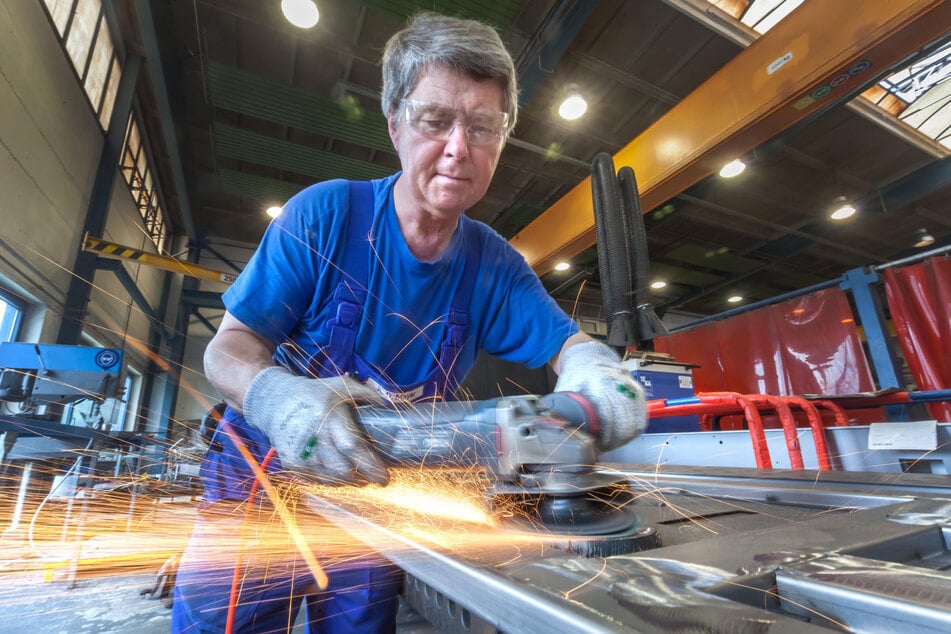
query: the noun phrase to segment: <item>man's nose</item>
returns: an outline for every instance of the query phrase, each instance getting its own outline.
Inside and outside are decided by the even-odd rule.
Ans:
[[[468,155],[468,138],[465,123],[462,121],[456,121],[453,125],[449,132],[446,142],[446,152],[457,157],[463,157]]]

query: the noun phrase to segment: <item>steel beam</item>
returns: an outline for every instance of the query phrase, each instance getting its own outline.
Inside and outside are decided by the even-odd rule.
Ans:
[[[123,260],[138,264],[142,264],[184,275],[226,284],[231,284],[237,279],[237,274],[225,272],[191,262],[126,246],[88,235],[84,236],[82,248],[86,252],[94,253],[104,258]]]
[[[717,170],[723,163],[754,148],[789,127],[849,98],[925,45],[945,36],[951,23],[951,3],[938,0],[841,0],[834,2],[806,2],[743,51],[614,156],[616,167],[631,166],[636,172],[645,213]],[[548,271],[560,260],[569,258],[595,243],[590,176],[586,178],[511,240],[538,274]]]

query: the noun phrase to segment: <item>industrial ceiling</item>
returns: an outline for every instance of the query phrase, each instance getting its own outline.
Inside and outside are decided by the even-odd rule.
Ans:
[[[427,9],[479,19],[495,25],[514,56],[521,81],[521,115],[486,198],[468,213],[511,239],[590,175],[590,162],[600,151],[615,155],[743,52],[760,35],[741,20],[755,12],[778,17],[784,2],[681,0],[455,0],[318,0],[321,20],[310,30],[295,28],[282,17],[279,0],[167,0],[123,10],[119,18],[132,41],[156,40],[161,59],[151,61],[142,93],[151,99],[166,92],[171,122],[158,109],[142,112],[158,166],[180,161],[183,182],[164,177],[165,207],[174,226],[191,226],[199,248],[258,241],[269,220],[263,209],[281,203],[308,184],[331,178],[376,178],[399,169],[379,107],[380,55],[386,40],[416,11]],[[943,49],[951,24],[943,33],[891,68],[877,68],[828,105],[742,154],[749,168],[733,180],[711,173],[644,211],[652,277],[668,284],[653,293],[658,312],[702,316],[733,308],[726,297],[742,296],[742,305],[832,280],[852,268],[881,264],[951,243],[951,166],[940,132],[929,135],[859,96],[860,92]],[[588,246],[573,255],[568,271],[538,270],[548,290],[575,315],[599,317],[601,309],[596,248]],[[582,119],[565,121],[555,111],[572,83],[584,94],[590,106]],[[839,195],[854,201],[860,212],[840,224],[829,220],[830,207]],[[930,82],[916,84],[919,95],[949,88],[932,75]],[[162,125],[173,125],[175,147],[157,142]],[[936,239],[929,247],[914,247],[923,230]],[[723,100],[704,105],[711,110],[733,107]]]

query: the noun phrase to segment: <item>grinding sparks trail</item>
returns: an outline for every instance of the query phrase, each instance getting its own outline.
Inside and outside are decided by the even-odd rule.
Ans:
[[[284,523],[269,504],[264,504],[246,520],[242,531],[232,530],[241,523],[247,504],[231,506],[219,517],[229,526],[216,535],[209,551],[214,553],[214,563],[229,568],[243,550],[252,561],[258,557],[295,559],[302,544],[309,548],[322,567],[361,558],[373,551],[360,540],[364,528],[333,525],[302,508],[297,499],[304,492],[356,510],[363,519],[404,535],[422,539],[431,544],[474,551],[503,544],[539,542],[542,538],[529,533],[515,534],[504,531],[486,509],[483,497],[485,478],[478,470],[464,471],[393,469],[390,486],[340,487],[302,485],[280,486],[284,502],[297,521],[299,540],[289,535]],[[118,574],[134,570],[156,570],[166,559],[184,550],[195,518],[194,504],[139,502],[139,510],[130,510],[131,497],[125,492],[108,491],[87,500],[82,509],[83,533],[75,536],[69,526],[80,518],[79,505],[59,500],[49,502],[34,511],[26,544],[2,550],[0,578],[26,573],[40,573],[48,580],[65,578],[71,574],[86,577]]]
[[[426,518],[449,520],[465,523],[494,526],[496,522],[485,509],[483,501],[483,486],[477,473],[468,471],[393,469],[390,484],[385,487],[370,486],[361,488],[349,487],[342,488],[319,486],[310,488],[309,492],[322,497],[361,505],[363,509],[371,508],[383,513],[392,514],[392,522],[400,517],[420,520]]]

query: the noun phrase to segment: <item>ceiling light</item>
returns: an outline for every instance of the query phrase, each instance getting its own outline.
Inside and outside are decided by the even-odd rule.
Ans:
[[[266,214],[272,218],[277,218],[282,212],[283,207],[279,206],[271,206],[266,209]]]
[[[563,261],[558,263],[553,267],[557,271],[564,271],[569,269],[571,265],[567,262]]]
[[[282,0],[281,5],[282,12],[287,20],[292,24],[298,27],[305,29],[313,27],[319,21],[319,12],[315,3],[311,0]]]
[[[659,280],[654,282],[649,286],[654,289],[660,289],[666,287],[667,283],[664,281]]]
[[[914,247],[918,248],[930,246],[930,245],[934,244],[935,240],[934,236],[928,233],[926,229],[922,228],[916,232],[916,240]]]
[[[576,86],[570,84],[567,90],[569,94],[559,107],[558,112],[561,117],[567,120],[575,120],[581,117],[587,111],[587,103]]]
[[[830,215],[830,218],[834,220],[842,220],[850,217],[855,214],[857,210],[855,206],[843,196],[839,196],[835,201],[833,205],[833,210]]]
[[[730,297],[726,300],[730,303],[738,303],[742,301],[743,301],[743,297],[738,295],[735,295]]]
[[[746,168],[746,164],[740,159],[734,159],[723,166],[719,171],[719,175],[724,178],[732,178],[737,176],[743,172]]]

